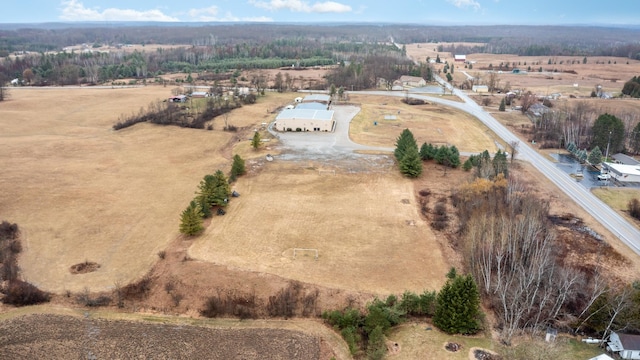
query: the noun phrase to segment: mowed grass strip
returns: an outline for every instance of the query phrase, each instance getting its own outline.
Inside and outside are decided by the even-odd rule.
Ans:
[[[359,105],[363,109],[353,119],[350,126],[350,135],[353,141],[367,145],[377,146],[394,147],[397,138],[402,130],[406,128],[411,130],[419,145],[426,142],[438,145],[455,145],[460,151],[469,152],[480,152],[488,149],[491,154],[497,151],[494,134],[478,120],[467,113],[443,106],[435,104],[416,105],[412,106],[402,103],[401,98],[366,95],[351,95],[350,101]]]

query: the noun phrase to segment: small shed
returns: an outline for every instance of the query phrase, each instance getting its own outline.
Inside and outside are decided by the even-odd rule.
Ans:
[[[488,93],[489,91],[489,89],[487,85],[473,85],[472,87],[472,91],[478,93]]]
[[[466,62],[466,55],[459,54],[455,54],[457,55],[454,55],[454,61],[457,62]]]

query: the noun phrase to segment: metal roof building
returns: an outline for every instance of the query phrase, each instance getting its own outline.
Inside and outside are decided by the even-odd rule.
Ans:
[[[333,131],[335,123],[334,116],[334,111],[330,110],[300,109],[285,109],[277,116],[274,125],[276,130],[281,131]]]

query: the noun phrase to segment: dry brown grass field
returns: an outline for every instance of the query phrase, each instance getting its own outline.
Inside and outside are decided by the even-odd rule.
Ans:
[[[525,71],[530,67],[528,74],[511,74],[510,70],[504,70],[498,77],[501,85],[510,84],[512,89],[525,89],[541,95],[547,95],[553,93],[560,93],[568,98],[570,95],[588,97],[596,85],[601,85],[606,92],[619,93],[624,83],[640,73],[640,61],[625,58],[611,57],[587,57],[587,63],[583,64],[583,56],[522,56],[506,54],[466,54],[467,61],[475,62],[472,69],[465,69],[461,63],[454,63],[453,54],[446,52],[436,52],[438,44],[428,43],[406,45],[407,55],[415,60],[424,61],[428,56],[434,59],[438,53],[443,63],[447,61],[455,64],[454,79],[456,83],[460,83],[467,78],[461,71],[466,71],[469,75],[482,78],[486,80],[488,76],[486,69],[491,63],[496,71],[500,63],[510,63],[510,69],[516,67]],[[436,64],[436,69],[441,69],[443,65]],[[537,72],[541,66],[544,72]],[[566,72],[574,70],[576,74]],[[551,58],[552,64],[547,64]]]
[[[421,218],[415,203],[413,183],[390,169],[388,173],[349,173],[339,169],[334,173],[318,171],[326,165],[312,161],[281,163],[266,163],[256,176],[242,177],[235,186],[243,195],[231,203],[226,216],[213,219],[212,224],[190,249],[191,257],[232,267],[270,273],[323,286],[382,294],[400,293],[405,290],[420,291],[439,288],[444,282],[448,265],[430,228]],[[319,258],[315,261],[313,252],[300,252],[293,258],[293,248],[317,249]]]
[[[125,283],[145,273],[157,258],[156,254],[178,235],[179,214],[192,198],[197,185],[203,176],[220,168],[226,171],[231,157],[231,147],[236,141],[237,134],[215,131],[197,130],[142,124],[116,132],[111,129],[120,114],[131,114],[152,101],[168,97],[170,89],[161,87],[147,87],[134,89],[20,89],[12,91],[11,100],[1,103],[3,115],[0,120],[3,131],[0,137],[4,150],[0,156],[3,174],[0,178],[0,207],[3,217],[19,224],[22,229],[25,249],[20,262],[24,277],[43,289],[58,292],[66,290],[79,291],[86,287],[97,290],[113,287],[115,282]],[[272,105],[258,104],[247,108],[243,116],[230,115],[230,122],[240,127],[262,122],[271,115],[265,110]],[[72,276],[69,267],[84,261],[92,261],[102,265],[97,272]],[[217,120],[213,128],[222,129],[221,120]]]
[[[498,150],[494,141],[500,141],[486,126],[469,114],[436,104],[415,105],[413,106],[403,103],[400,98],[351,94],[349,101],[361,106],[361,110],[352,121],[350,128],[351,138],[358,143],[376,146],[394,147],[397,138],[403,129],[410,128],[419,144],[426,142],[436,145],[455,145],[460,151],[471,152],[481,152],[487,149],[492,153]],[[396,120],[385,120],[386,115],[394,116]]]

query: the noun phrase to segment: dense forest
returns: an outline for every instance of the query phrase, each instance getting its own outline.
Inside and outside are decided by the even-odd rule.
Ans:
[[[269,43],[275,40],[288,39],[308,40],[317,44],[389,41],[392,37],[397,43],[435,42],[477,42],[487,44],[481,50],[488,53],[509,53],[522,55],[551,56],[567,55],[612,56],[640,58],[640,29],[574,26],[440,26],[385,24],[326,24],[218,24],[149,24],[119,23],[107,25],[101,23],[82,24],[5,25],[0,27],[0,57],[15,51],[34,51],[38,52],[60,50],[66,46],[77,44],[182,44],[202,46],[247,44],[251,45]]]

